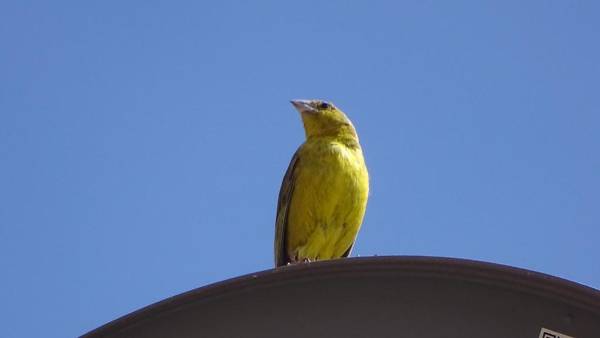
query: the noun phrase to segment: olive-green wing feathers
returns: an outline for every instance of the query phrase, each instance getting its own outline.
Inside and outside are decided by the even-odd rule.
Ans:
[[[276,218],[275,239],[274,245],[275,263],[276,267],[284,265],[290,262],[290,258],[288,257],[286,245],[286,231],[288,219],[288,215],[296,179],[296,173],[295,173],[299,159],[298,150],[294,155],[284,176],[279,195]]]

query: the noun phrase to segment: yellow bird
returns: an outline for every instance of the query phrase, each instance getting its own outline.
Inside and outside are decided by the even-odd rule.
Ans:
[[[276,219],[275,244],[275,265],[280,266],[293,263],[346,257],[350,254],[365,213],[368,198],[369,182],[368,174],[358,137],[353,125],[346,115],[331,103],[320,100],[294,100],[290,101],[300,113],[304,125],[306,140],[295,153],[284,177],[279,195]]]

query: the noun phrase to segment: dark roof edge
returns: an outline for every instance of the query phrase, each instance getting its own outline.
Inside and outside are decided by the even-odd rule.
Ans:
[[[200,287],[160,301],[123,316],[87,333],[81,337],[98,337],[143,322],[163,313],[177,310],[192,302],[202,302],[235,292],[242,292],[275,284],[307,280],[326,279],[332,276],[342,276],[355,277],[363,275],[395,273],[415,277],[431,277],[443,279],[456,279],[500,287],[543,296],[570,303],[600,315],[600,291],[565,279],[533,271],[500,264],[464,259],[422,256],[374,256],[372,257],[357,257],[291,265],[248,274]]]

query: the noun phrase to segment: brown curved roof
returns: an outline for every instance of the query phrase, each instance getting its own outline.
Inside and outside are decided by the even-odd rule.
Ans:
[[[84,337],[366,337],[543,337],[540,331],[545,329],[560,333],[567,337],[600,337],[600,291],[559,278],[535,272],[502,265],[459,259],[427,257],[381,256],[342,259],[295,265],[250,274],[199,288],[161,301],[122,317],[88,333]]]

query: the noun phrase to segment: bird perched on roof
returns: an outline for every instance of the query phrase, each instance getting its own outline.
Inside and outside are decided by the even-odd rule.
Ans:
[[[359,140],[354,126],[345,114],[330,102],[319,100],[292,100],[292,104],[300,113],[304,125],[306,140],[298,149],[292,159],[283,180],[279,195],[276,218],[275,245],[275,265],[280,266],[295,263],[346,257],[350,254],[365,213],[367,203],[369,186],[368,174]]]

